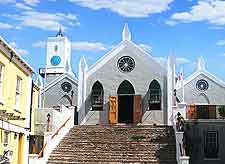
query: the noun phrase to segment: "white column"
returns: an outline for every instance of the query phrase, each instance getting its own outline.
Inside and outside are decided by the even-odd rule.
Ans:
[[[189,161],[190,157],[188,156],[181,156],[180,159],[180,163],[183,164],[189,164]]]
[[[30,110],[31,104],[32,91],[31,93],[32,89],[32,79],[30,76],[28,79],[28,83],[29,85],[27,89],[27,95],[28,93],[27,97],[27,101],[26,99],[27,104],[26,104],[25,119],[26,117],[25,122],[25,127],[28,128],[29,128],[30,124],[30,112],[31,108]]]
[[[167,66],[168,67],[167,72],[168,70],[167,75],[167,97],[168,95],[167,100],[167,123],[168,125],[172,125],[172,122],[171,122],[173,118],[173,96],[174,78],[173,80],[174,76],[174,71],[173,60],[171,56],[169,56]]]
[[[29,160],[29,135],[28,134],[24,134],[24,146],[23,144],[24,148],[24,164],[28,164]]]

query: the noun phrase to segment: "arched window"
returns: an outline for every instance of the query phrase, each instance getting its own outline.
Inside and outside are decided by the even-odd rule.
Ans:
[[[98,81],[96,82],[95,82],[92,88],[91,96],[92,110],[103,110],[103,101],[104,93],[102,84]]]
[[[158,81],[154,80],[150,83],[149,90],[149,110],[161,110],[161,92],[160,83],[159,85]]]
[[[131,95],[135,94],[135,93],[134,89],[132,85],[129,81],[125,80],[120,84],[120,85],[117,91],[117,94],[120,95]]]

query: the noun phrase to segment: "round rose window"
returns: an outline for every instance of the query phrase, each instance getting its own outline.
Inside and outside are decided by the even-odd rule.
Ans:
[[[129,56],[125,56],[121,57],[118,61],[117,65],[119,70],[124,73],[130,72],[134,69],[135,65],[135,63],[134,59]]]
[[[196,87],[199,91],[206,91],[207,90],[209,86],[207,81],[202,79],[198,81],[197,80]]]

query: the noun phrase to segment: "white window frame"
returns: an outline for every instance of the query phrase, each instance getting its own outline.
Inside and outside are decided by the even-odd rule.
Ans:
[[[17,77],[16,80],[16,84],[15,99],[15,108],[18,112],[19,110],[20,102],[21,92],[22,78],[21,79],[18,75]]]

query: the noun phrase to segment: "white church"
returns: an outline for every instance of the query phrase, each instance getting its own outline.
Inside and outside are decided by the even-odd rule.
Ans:
[[[221,119],[219,111],[220,106],[225,105],[225,82],[206,70],[206,64],[203,58],[198,59],[198,63],[195,72],[185,79],[182,75],[179,79],[176,75],[176,65],[173,57],[168,57],[167,65],[163,65],[152,55],[144,50],[132,40],[132,36],[127,24],[125,24],[122,34],[121,42],[114,47],[107,53],[91,66],[87,65],[85,57],[81,57],[78,67],[79,68],[78,77],[75,76],[71,67],[71,44],[68,38],[64,36],[61,30],[55,37],[49,37],[47,47],[46,68],[40,68],[40,75],[44,78],[38,77],[38,83],[41,87],[40,104],[41,108],[54,109],[62,105],[69,108],[74,105],[76,112],[76,123],[80,125],[116,125],[120,126],[132,124],[141,125],[174,125],[174,119],[179,111],[190,127],[194,121],[198,120],[198,137],[202,138],[202,144],[198,145],[198,149],[205,149],[194,154],[190,154],[192,163],[206,163],[203,157],[217,157],[224,161],[222,154],[225,150],[217,145],[222,144],[222,139],[225,135],[221,133],[221,124],[216,122]],[[216,147],[214,151],[210,150],[206,144],[210,144]],[[189,133],[195,136],[192,128]],[[207,152],[213,154],[208,156]],[[207,137],[212,137],[209,141]]]

